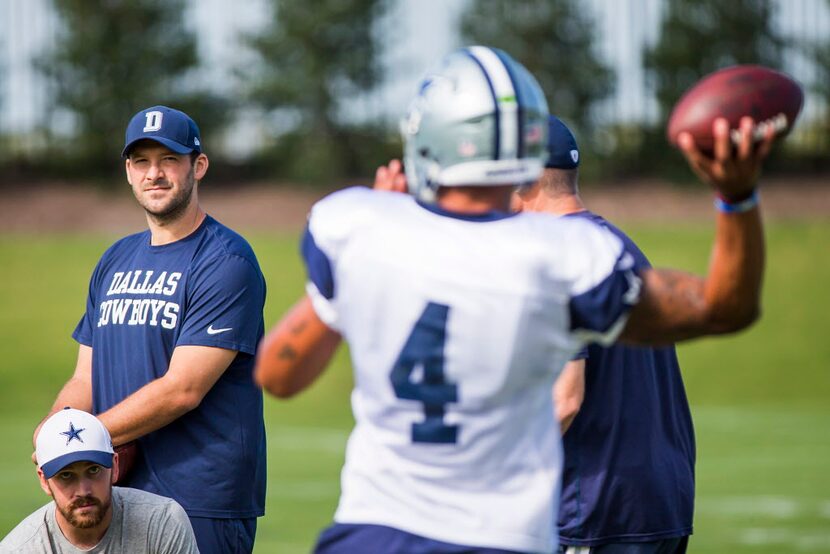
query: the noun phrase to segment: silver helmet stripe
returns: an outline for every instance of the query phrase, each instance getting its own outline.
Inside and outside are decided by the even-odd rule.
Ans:
[[[497,54],[489,48],[480,46],[474,46],[467,49],[483,69],[494,90],[497,104],[495,108],[500,114],[498,127],[499,137],[499,146],[498,159],[514,159],[518,156],[520,127],[517,97],[512,78],[504,64]]]

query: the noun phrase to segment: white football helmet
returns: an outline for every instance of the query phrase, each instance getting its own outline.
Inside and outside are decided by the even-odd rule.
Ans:
[[[409,192],[423,201],[434,202],[437,187],[516,185],[533,183],[541,176],[546,158],[548,107],[542,91],[535,78],[520,64],[502,50],[474,45],[449,54],[422,80],[419,90],[401,124],[404,146],[404,158]]]

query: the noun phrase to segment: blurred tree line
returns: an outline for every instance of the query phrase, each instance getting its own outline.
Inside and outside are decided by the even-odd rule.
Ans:
[[[467,42],[477,42],[498,46],[512,53],[536,75],[549,101],[550,109],[572,127],[583,151],[583,170],[589,177],[664,176],[688,179],[688,172],[679,153],[670,146],[665,137],[665,130],[672,108],[686,90],[704,75],[729,65],[753,63],[781,70],[785,50],[790,47],[809,50],[812,58],[826,69],[830,55],[830,41],[822,45],[789,44],[773,26],[775,3],[771,0],[665,0],[658,41],[642,52],[645,72],[658,104],[658,117],[653,121],[598,126],[594,114],[596,105],[614,94],[614,75],[596,52],[596,22],[592,21],[576,0],[525,0],[519,6],[507,0],[474,0],[462,21],[462,35]],[[814,152],[788,152],[788,170],[807,167],[817,169],[816,158],[824,160],[826,147]],[[816,90],[830,103],[830,79]],[[779,148],[771,165],[781,167],[784,162]],[[821,133],[826,142],[830,130],[825,126]]]
[[[236,162],[213,155],[214,175],[237,179],[266,177],[313,183],[371,175],[376,166],[400,154],[400,139],[394,124],[366,114],[355,116],[355,98],[367,98],[383,84],[382,41],[395,39],[379,34],[379,21],[388,14],[394,0],[270,0],[270,15],[262,30],[244,41],[257,60],[237,70],[242,89],[231,97],[209,90],[197,76],[200,63],[195,35],[185,24],[185,0],[51,0],[62,25],[53,49],[35,60],[36,67],[48,79],[55,100],[43,132],[45,151],[31,169],[64,176],[96,174],[106,178],[122,170],[117,154],[126,122],[133,113],[152,104],[169,104],[190,113],[201,126],[207,149],[243,108],[256,110],[268,131],[252,158]],[[783,38],[773,23],[776,3],[771,0],[664,0],[659,38],[643,52],[644,69],[660,108],[657,119],[633,124],[597,120],[597,107],[614,95],[616,74],[597,52],[597,25],[578,0],[470,0],[458,26],[464,44],[480,43],[505,49],[537,76],[553,111],[574,129],[583,151],[583,171],[590,177],[624,177],[628,175],[671,175],[682,163],[665,139],[664,130],[672,106],[687,88],[708,72],[737,63],[756,63],[780,69],[787,48],[797,49],[821,69],[814,91],[830,104],[830,40],[820,44],[792,44]],[[830,118],[818,123],[822,147],[803,152],[789,146],[786,162],[779,154],[778,165],[787,169],[827,169],[826,148],[830,131]]]
[[[202,132],[208,137],[228,121],[228,101],[195,84],[188,74],[199,64],[195,36],[184,27],[184,0],[157,0],[90,2],[86,0],[52,0],[63,26],[53,50],[35,59],[36,66],[52,85],[55,101],[48,119],[64,118],[71,132],[57,135],[47,126],[49,152],[46,158],[62,168],[78,167],[82,171],[105,174],[120,168],[117,148],[122,147],[126,124],[131,116],[141,108],[156,104],[182,106],[202,127]]]

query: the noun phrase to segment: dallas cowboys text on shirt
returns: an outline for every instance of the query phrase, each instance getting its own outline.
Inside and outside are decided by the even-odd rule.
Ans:
[[[103,301],[99,307],[98,327],[109,325],[140,325],[161,326],[166,329],[174,329],[177,323],[180,307],[178,303],[156,298],[116,298]],[[148,295],[173,297],[182,276],[181,272],[171,272],[163,271],[159,273],[152,270],[135,270],[114,273],[106,296],[129,294],[130,295]]]

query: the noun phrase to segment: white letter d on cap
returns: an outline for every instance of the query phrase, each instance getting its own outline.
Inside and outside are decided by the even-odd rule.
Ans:
[[[145,114],[146,119],[144,129],[143,127],[143,132],[157,131],[161,129],[162,125],[163,113],[160,111],[150,111]]]

